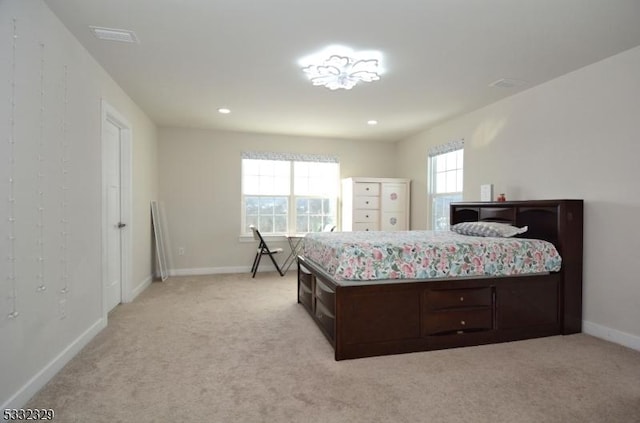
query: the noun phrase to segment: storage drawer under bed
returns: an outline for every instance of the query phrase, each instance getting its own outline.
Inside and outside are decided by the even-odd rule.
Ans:
[[[491,308],[480,308],[478,309],[467,309],[449,310],[427,313],[424,322],[424,329],[425,335],[434,335],[483,330],[489,330],[493,328],[493,314]]]
[[[303,304],[309,311],[313,311],[313,282],[314,276],[303,266],[299,264],[298,271],[298,302]]]
[[[335,292],[331,290],[328,286],[322,283],[320,279],[316,279],[315,284],[314,294],[315,298],[321,302],[331,314],[335,314]]]
[[[427,310],[435,310],[465,307],[475,307],[490,306],[492,303],[492,289],[489,287],[482,287],[478,288],[450,289],[436,289],[426,290],[425,295],[425,303]]]
[[[494,287],[488,286],[486,287],[428,289],[424,291],[423,319],[422,334],[428,336],[490,330],[494,328]]]
[[[303,284],[301,283],[299,284],[298,297],[298,301],[304,305],[310,310],[312,310],[313,299],[312,296],[312,290],[307,287]]]
[[[314,317],[321,327],[333,343],[335,336],[335,315],[326,308],[323,303],[315,299]]]

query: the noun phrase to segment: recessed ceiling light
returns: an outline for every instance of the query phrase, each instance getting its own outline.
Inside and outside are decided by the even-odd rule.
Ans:
[[[367,124],[373,126],[378,124],[378,121],[376,120],[369,120],[368,119]]]
[[[219,107],[218,112],[222,114],[227,114],[231,113],[231,110],[227,108],[220,108]]]
[[[99,39],[104,40],[121,42],[130,43],[138,43],[139,41],[136,35],[133,31],[92,26],[89,27],[95,36]]]

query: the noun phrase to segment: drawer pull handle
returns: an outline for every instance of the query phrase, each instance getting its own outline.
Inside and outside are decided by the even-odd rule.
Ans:
[[[366,191],[369,191],[371,189],[368,187],[367,186]]]
[[[369,203],[369,201],[367,201],[364,203],[368,205]]]
[[[463,302],[464,301],[464,297],[460,297],[460,301]]]
[[[369,218],[369,215],[366,215],[366,218]]]
[[[466,322],[463,320],[460,322],[462,326],[466,325]]]

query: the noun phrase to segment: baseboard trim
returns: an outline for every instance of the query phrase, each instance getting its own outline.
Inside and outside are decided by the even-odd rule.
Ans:
[[[150,274],[140,283],[134,288],[130,294],[131,295],[122,302],[131,302],[150,285],[154,277]]]
[[[583,321],[583,332],[589,335],[609,341],[635,350],[640,351],[640,336],[638,336],[624,332],[594,323],[586,321]]]
[[[197,268],[172,269],[168,272],[170,276],[191,276],[200,275],[219,274],[242,273],[247,273],[252,269],[248,266],[241,266],[237,267],[219,267]]]
[[[21,408],[48,382],[75,356],[103,329],[106,327],[106,320],[101,318],[93,324],[83,333],[71,343],[42,369],[38,372],[21,388],[3,404],[0,407],[0,409],[15,408]]]
[[[221,274],[244,273],[248,273],[252,270],[250,266],[236,266],[234,267],[218,267],[196,268],[170,269],[168,274],[171,276],[193,276],[200,275]],[[265,263],[263,267],[262,262],[258,272],[275,272],[276,270],[274,266],[270,263]],[[293,269],[294,265],[290,268]]]

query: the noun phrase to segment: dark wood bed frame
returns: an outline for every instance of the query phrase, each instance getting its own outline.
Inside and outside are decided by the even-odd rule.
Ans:
[[[583,204],[583,200],[536,200],[531,201],[455,203],[451,204],[451,223],[470,221],[499,221],[530,228],[522,237],[548,240],[555,245],[563,259],[561,272],[541,275],[489,278],[405,281],[352,286],[340,285],[317,266],[303,257],[298,256],[298,301],[308,312],[334,348],[336,360],[478,345],[581,332],[582,316]]]

